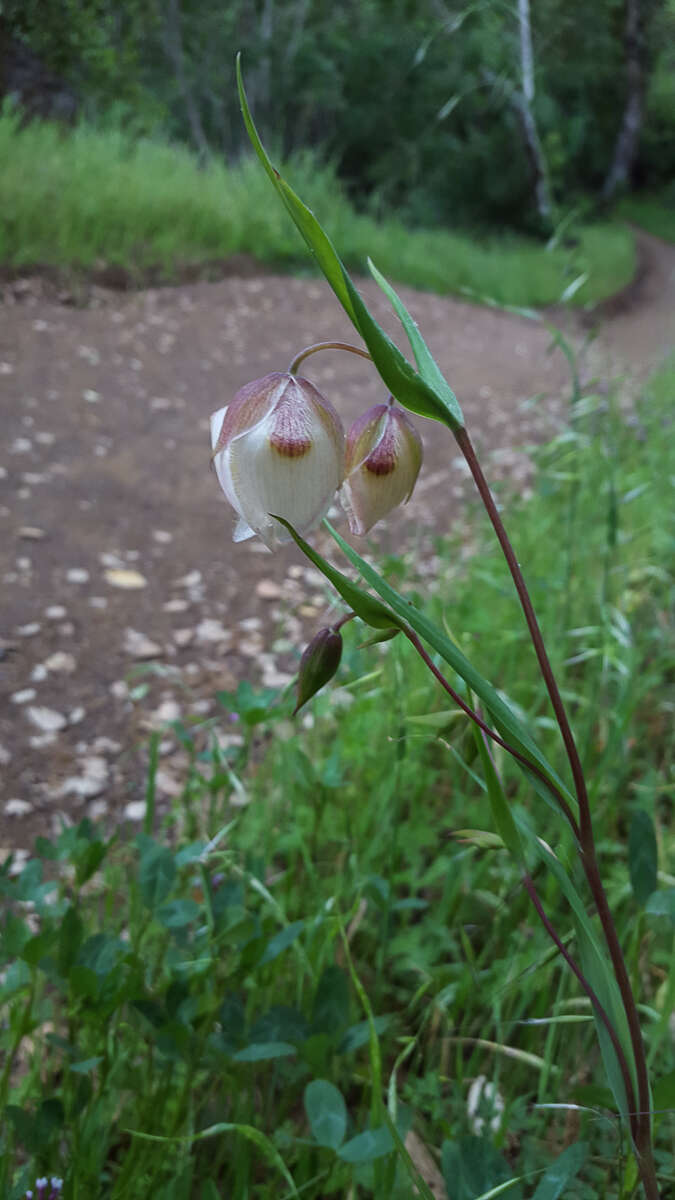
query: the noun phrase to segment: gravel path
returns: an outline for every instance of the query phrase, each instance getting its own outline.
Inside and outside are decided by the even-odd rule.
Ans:
[[[190,714],[218,717],[214,694],[246,678],[275,687],[287,683],[304,636],[322,624],[327,598],[321,580],[292,548],[271,556],[257,542],[231,543],[232,516],[209,469],[208,416],[246,381],[285,368],[299,348],[321,339],[354,339],[328,287],[317,280],[251,276],[126,294],[92,287],[80,308],[70,295],[50,295],[41,278],[25,278],[4,286],[0,308],[0,401],[5,433],[0,453],[0,851],[30,845],[36,833],[49,834],[62,818],[115,816],[137,822],[142,812],[144,756],[149,728],[162,731],[158,796],[165,802],[180,791],[186,760],[167,723]],[[529,463],[520,446],[548,437],[564,418],[567,372],[562,354],[548,352],[550,337],[541,325],[517,316],[402,288],[402,293],[460,399],[474,440],[487,457],[491,479],[508,478],[521,490],[528,486]],[[628,368],[633,376],[646,373],[673,344],[675,248],[640,235],[644,272],[622,300],[606,306],[584,368],[608,377]],[[433,534],[460,519],[468,482],[450,435],[420,418],[426,461],[413,501],[378,537],[384,550],[416,546],[422,556],[433,554]],[[361,411],[385,397],[367,362],[329,352],[307,363],[307,376],[336,403],[346,425]],[[380,291],[368,280],[362,292],[383,325],[403,344]],[[567,331],[581,344],[584,326],[577,317]],[[223,718],[222,739],[236,736]]]

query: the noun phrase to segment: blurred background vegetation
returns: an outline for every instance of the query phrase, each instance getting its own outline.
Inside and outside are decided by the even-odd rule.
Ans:
[[[508,231],[547,236],[573,211],[586,218],[619,193],[635,189],[675,200],[675,0],[539,0],[530,13],[527,0],[483,0],[461,7],[439,0],[269,0],[21,0],[0,2],[0,93],[13,98],[27,115],[58,117],[191,147],[202,162],[216,155],[231,165],[247,150],[234,86],[234,53],[242,51],[250,100],[262,135],[283,159],[310,148],[337,173],[356,209],[379,218],[395,215],[409,227]]]

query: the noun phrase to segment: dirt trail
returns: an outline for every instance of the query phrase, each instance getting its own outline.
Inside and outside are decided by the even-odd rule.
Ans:
[[[166,723],[189,713],[218,718],[214,694],[244,678],[280,687],[289,679],[304,633],[321,625],[327,593],[293,548],[271,557],[256,541],[232,545],[233,517],[208,466],[208,416],[246,381],[286,367],[297,350],[315,341],[353,336],[328,287],[321,282],[262,275],[126,294],[94,288],[82,309],[48,297],[40,281],[28,278],[5,287],[0,311],[0,400],[5,434],[0,452],[0,849],[29,845],[35,833],[50,834],[60,814],[140,818],[143,790],[143,749],[150,726],[162,730],[159,800],[179,792],[185,760]],[[504,313],[401,288],[402,294],[456,391],[475,441],[488,456],[491,479],[508,476],[521,488],[527,487],[529,462],[519,446],[548,436],[564,418],[567,369],[561,353],[548,354],[549,336],[541,325]],[[645,273],[621,302],[605,306],[586,370],[646,372],[674,345],[675,249],[640,234]],[[390,521],[379,538],[384,549],[412,545],[431,556],[433,533],[460,516],[467,479],[450,436],[420,419],[426,451],[423,475],[402,520]],[[306,373],[336,404],[346,423],[384,395],[367,362],[332,352],[312,359]],[[362,291],[379,320],[402,343],[380,291],[368,280]],[[573,337],[583,340],[583,322],[574,319]],[[152,661],[154,673],[132,677]],[[149,684],[143,697],[134,687]]]

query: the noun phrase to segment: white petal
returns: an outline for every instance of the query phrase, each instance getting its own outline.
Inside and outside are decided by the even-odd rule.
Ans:
[[[228,406],[226,405],[210,415],[210,435],[212,452],[215,448],[221,431],[224,418]]]
[[[254,531],[240,515],[239,515],[233,535],[233,541],[236,543],[249,539],[255,535],[255,529]]]
[[[311,446],[306,453],[298,457],[281,454],[270,445],[269,435],[273,426],[271,418],[267,418],[230,445],[216,460],[218,476],[224,491],[242,517],[270,548],[290,538],[270,514],[284,517],[301,533],[307,532],[318,524],[326,513],[341,481],[342,460],[333,440],[326,432],[320,419],[312,413],[310,421]],[[218,464],[221,458],[225,460],[219,471]]]

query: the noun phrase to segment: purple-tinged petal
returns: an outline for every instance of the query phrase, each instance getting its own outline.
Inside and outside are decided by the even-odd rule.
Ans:
[[[346,476],[339,496],[347,514],[351,532],[360,535],[367,533],[373,525],[400,504],[407,501],[412,493],[422,463],[422,444],[415,428],[404,413],[390,404],[375,406],[358,418],[347,435]]]

